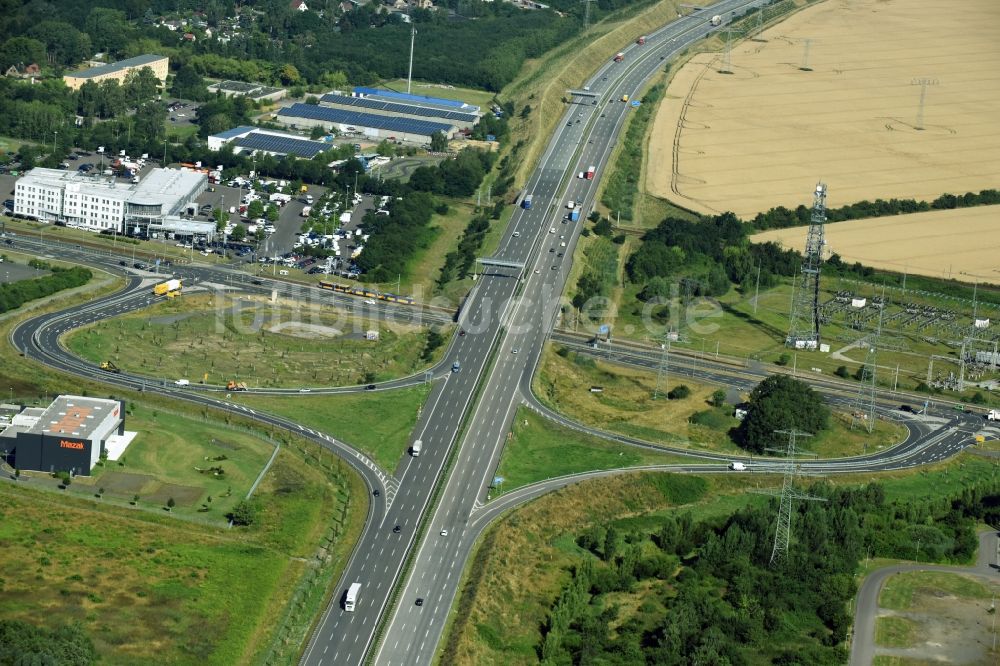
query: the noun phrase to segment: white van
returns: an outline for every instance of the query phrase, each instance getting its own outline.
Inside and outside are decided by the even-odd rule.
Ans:
[[[190,385],[190,381],[187,379],[179,379],[174,382],[178,386],[186,386]]]
[[[422,440],[415,440],[411,448],[411,453],[413,457],[418,457],[422,449]]]
[[[731,462],[728,469],[735,471],[746,471],[748,468],[744,463],[738,462]]]
[[[280,276],[287,276],[289,275],[289,271],[287,270],[279,270],[278,272]]]

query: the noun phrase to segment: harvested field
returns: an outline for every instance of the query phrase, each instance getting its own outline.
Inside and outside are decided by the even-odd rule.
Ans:
[[[910,198],[931,200],[944,193],[960,194],[995,187],[1000,169],[1000,134],[995,130],[1000,107],[1000,4],[992,0],[966,0],[957,11],[943,11],[941,4],[930,0],[829,0],[802,11],[763,33],[764,42],[746,40],[732,46],[730,74],[721,74],[722,54],[700,54],[678,72],[659,110],[652,135],[646,182],[647,191],[706,214],[730,210],[745,218],[775,206],[810,205],[812,188],[820,178],[829,184],[829,207],[878,198]],[[923,78],[927,80],[923,122],[918,123]]]
[[[974,208],[935,211],[890,217],[847,221],[825,225],[828,252],[839,254],[846,263],[858,261],[867,266],[901,272],[974,282],[1000,283],[1000,269],[996,260],[1000,250],[1000,239],[995,232],[1000,215],[1000,206],[986,206]],[[776,241],[788,248],[803,251],[807,228],[799,227],[764,232],[751,237],[754,242]]]

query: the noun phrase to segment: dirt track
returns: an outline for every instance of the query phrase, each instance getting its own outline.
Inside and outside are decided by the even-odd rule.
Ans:
[[[819,179],[828,182],[831,208],[864,199],[899,197],[932,200],[944,192],[957,193],[1000,186],[1000,25],[1000,3],[995,0],[965,0],[958,10],[930,0],[829,0],[798,13],[763,34],[765,42],[745,41],[732,48],[730,74],[720,74],[721,54],[700,54],[677,73],[668,98],[659,108],[651,140],[646,185],[649,192],[706,213],[730,210],[745,218],[776,205],[809,205],[812,188]],[[916,129],[921,89],[918,79],[929,79],[921,131]]]

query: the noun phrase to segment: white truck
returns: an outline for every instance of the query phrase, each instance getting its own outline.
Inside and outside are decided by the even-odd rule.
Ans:
[[[986,416],[987,420],[992,421],[1000,421],[1000,410],[991,409],[987,412]]]
[[[710,20],[710,25],[713,26],[717,26],[721,25],[722,21],[722,19],[721,15],[714,15]]]
[[[344,602],[344,610],[348,612],[353,612],[355,609],[361,587],[360,582],[355,582],[350,585],[345,595]]]
[[[412,445],[411,449],[411,453],[413,457],[417,457],[420,455],[422,448],[422,440],[416,440]]]
[[[310,214],[312,210],[311,206],[306,206],[302,209],[301,213],[301,217],[309,217]]]
[[[284,194],[280,193],[274,193],[269,196],[269,201],[278,205],[284,205],[290,202],[292,198],[291,195]]]

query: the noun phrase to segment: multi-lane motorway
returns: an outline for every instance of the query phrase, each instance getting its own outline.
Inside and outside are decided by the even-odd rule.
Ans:
[[[460,582],[462,570],[478,534],[504,509],[587,475],[551,480],[486,503],[487,495],[515,409],[524,403],[574,428],[587,429],[547,410],[532,397],[529,382],[555,322],[581,224],[564,221],[566,200],[578,201],[584,211],[592,209],[595,181],[575,178],[577,173],[595,165],[600,176],[630,108],[619,101],[626,93],[632,99],[667,60],[708,32],[706,12],[676,21],[627,49],[623,63],[608,63],[586,84],[599,103],[586,96],[572,100],[527,187],[535,203],[530,210],[517,210],[496,258],[524,268],[490,268],[479,278],[458,319],[464,333],[455,336],[443,362],[434,371],[434,386],[411,439],[422,441],[422,455],[404,458],[395,472],[383,470],[339,441],[281,418],[233,405],[216,392],[177,387],[167,379],[156,385],[158,393],[236,412],[294,432],[340,452],[380,494],[372,500],[366,526],[331,603],[317,624],[302,662],[310,664],[359,664],[370,656],[380,664],[431,664]],[[132,276],[126,290],[114,296],[27,321],[12,332],[13,343],[27,355],[69,373],[103,379],[133,389],[150,388],[149,379],[131,375],[102,375],[95,367],[71,356],[57,342],[66,330],[149,305],[151,276]],[[859,459],[807,463],[819,474],[907,467],[947,455],[967,444],[975,423],[956,413],[937,421],[910,423],[911,435],[904,445]],[[365,304],[336,294],[274,282],[255,284],[246,275],[227,269],[187,266],[172,271],[189,286],[244,290],[292,299],[323,299],[342,307],[364,308],[366,314],[438,323],[451,320],[448,313]],[[721,365],[704,362],[700,371],[705,379],[738,386],[750,385],[752,376],[735,377]],[[119,270],[117,257],[99,258],[83,249],[61,248],[59,257]],[[340,595],[353,581],[363,584],[355,612],[341,610]],[[683,471],[720,471],[720,457],[702,454],[702,461],[673,468]],[[710,10],[728,19],[732,11],[757,4],[755,0],[723,0]],[[16,245],[42,253],[53,249],[19,237]],[[393,387],[424,380],[406,378],[380,387]],[[636,354],[633,362],[652,363],[648,355]],[[360,390],[315,387],[313,391]]]

